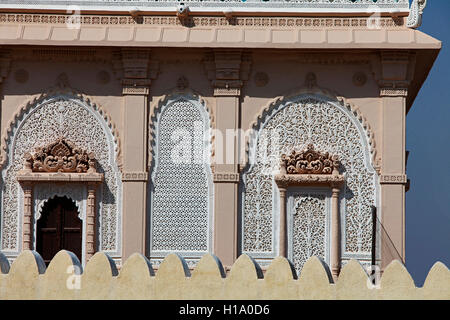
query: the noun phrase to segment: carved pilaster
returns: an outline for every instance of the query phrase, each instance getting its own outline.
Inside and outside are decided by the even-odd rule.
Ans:
[[[212,167],[214,171],[215,209],[214,220],[214,250],[215,254],[221,257],[222,262],[226,265],[232,265],[238,256],[238,217],[239,177],[238,164],[239,146],[235,141],[233,146],[227,145],[227,147],[216,145],[215,150],[215,155],[221,155],[223,159],[233,159],[233,163],[220,163],[218,156]],[[242,89],[249,76],[250,62],[250,55],[241,49],[216,49],[208,52],[204,61],[204,65],[207,76],[214,90],[216,119],[215,128],[224,134],[229,130],[237,130],[240,126],[240,98]],[[227,242],[227,246],[218,245]],[[233,239],[230,243],[230,237]]]
[[[340,189],[338,185],[333,185],[332,190],[332,214],[331,225],[332,223],[331,234],[332,239],[331,242],[331,270],[334,281],[336,281],[339,275],[341,266],[340,239],[341,230],[340,225],[339,202],[339,197]]]
[[[287,245],[286,247],[287,239],[287,232],[286,221],[287,219],[286,214],[287,216],[286,210],[287,212],[286,196],[287,188],[282,186],[279,186],[280,200],[280,233],[279,238],[280,236],[279,242],[280,240],[279,249],[279,255],[283,257],[287,257]]]
[[[124,146],[123,153],[124,163],[122,172],[123,192],[123,211],[128,213],[123,217],[122,237],[128,239],[123,245],[122,251],[124,261],[133,253],[138,252],[145,255],[146,237],[146,190],[148,175],[146,166],[147,162],[147,129],[148,109],[151,81],[157,78],[159,63],[151,59],[151,50],[140,48],[125,48],[114,54],[115,60],[113,64],[116,68],[116,74],[121,77],[123,100],[122,106],[123,110]]]
[[[96,215],[96,183],[88,183],[87,211],[86,212],[86,239],[85,258],[87,263],[90,259],[95,253],[95,237],[96,223],[95,219]]]
[[[23,237],[22,250],[32,250],[32,226],[33,208],[32,201],[33,197],[32,193],[33,187],[32,183],[25,182],[27,183],[22,183],[22,186],[24,194],[24,201],[23,232]]]

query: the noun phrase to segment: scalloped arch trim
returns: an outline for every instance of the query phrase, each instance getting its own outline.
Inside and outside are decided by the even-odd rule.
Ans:
[[[209,114],[209,118],[211,133],[210,137],[211,151],[211,162],[214,163],[215,147],[215,136],[214,131],[215,127],[215,119],[213,111],[206,99],[198,93],[190,89],[186,89],[182,90],[173,89],[170,93],[162,96],[155,101],[150,115],[148,127],[148,133],[149,137],[148,146],[149,146],[148,153],[148,167],[151,167],[152,160],[154,155],[153,144],[156,138],[155,126],[157,115],[161,113],[164,106],[171,100],[183,100],[192,101],[194,100],[201,104]]]
[[[92,108],[100,114],[110,130],[114,139],[115,147],[116,160],[119,170],[122,171],[122,153],[119,133],[112,119],[105,109],[100,105],[94,102],[92,98],[73,89],[67,88],[53,87],[42,93],[36,94],[18,109],[6,127],[1,139],[0,162],[0,168],[3,169],[8,160],[8,153],[11,140],[14,133],[14,129],[23,118],[24,115],[35,106],[49,98],[59,95],[68,95],[75,99],[79,100],[84,104]]]
[[[376,169],[379,167],[379,160],[377,157],[377,150],[375,138],[375,135],[369,123],[357,106],[351,103],[349,103],[345,97],[341,96],[330,90],[318,87],[310,88],[302,87],[302,88],[294,90],[285,95],[274,98],[268,104],[262,108],[253,122],[251,123],[250,128],[257,131],[274,109],[282,103],[293,101],[294,98],[304,95],[317,95],[329,98],[335,101],[348,110],[358,121],[364,130],[365,136],[367,140],[371,157],[372,166]],[[243,167],[244,168],[248,165],[250,148],[251,144],[257,136],[253,135],[254,136],[246,136],[245,147],[245,163]]]
[[[41,218],[44,206],[47,203],[51,200],[55,199],[57,197],[66,197],[75,204],[76,207],[78,211],[78,217],[83,221],[85,217],[83,215],[82,205],[79,200],[78,202],[69,195],[58,193],[59,192],[54,192],[50,197],[40,202],[39,203],[37,207],[37,211],[35,214],[35,220],[39,220]]]

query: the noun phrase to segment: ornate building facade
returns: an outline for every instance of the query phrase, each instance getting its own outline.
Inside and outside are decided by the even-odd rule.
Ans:
[[[12,261],[22,250],[37,250],[47,261],[61,248],[74,252],[83,264],[97,251],[107,252],[119,265],[135,251],[147,255],[156,267],[169,252],[179,253],[192,267],[204,253],[213,253],[228,267],[243,252],[264,265],[279,255],[288,257],[298,273],[310,255],[321,257],[337,276],[342,265],[354,258],[369,266],[375,262],[383,268],[394,259],[405,260],[405,193],[409,184],[406,174],[405,119],[441,48],[441,43],[418,30],[426,0],[341,1],[184,1],[30,1],[4,0],[0,5],[1,170],[0,250]]]

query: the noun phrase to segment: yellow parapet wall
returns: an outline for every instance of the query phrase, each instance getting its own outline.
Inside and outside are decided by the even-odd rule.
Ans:
[[[83,271],[77,258],[69,251],[60,251],[53,259],[46,270],[41,257],[35,251],[24,251],[13,263],[10,267],[5,257],[0,252],[0,299],[143,299],[156,300],[160,299],[207,300],[266,300],[291,299],[295,300],[312,299],[445,299],[450,300],[450,272],[444,264],[437,262],[430,271],[422,288],[417,288],[405,267],[398,261],[393,262],[386,268],[378,285],[373,285],[369,277],[358,262],[350,261],[342,270],[337,282],[333,283],[328,266],[315,256],[305,264],[298,280],[288,260],[280,257],[275,259],[264,274],[256,263],[246,255],[242,255],[234,264],[229,275],[225,276],[221,262],[213,255],[205,255],[191,273],[183,259],[174,254],[167,256],[156,273],[147,259],[139,254],[132,255],[125,263],[119,273],[113,261],[104,253],[96,253],[88,263]]]

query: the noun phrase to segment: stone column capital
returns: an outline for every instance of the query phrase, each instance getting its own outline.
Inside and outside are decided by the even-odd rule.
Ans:
[[[240,49],[217,49],[208,53],[204,62],[207,75],[214,89],[214,96],[240,96],[242,87],[249,77],[251,64],[251,58],[250,53]]]
[[[151,83],[151,81],[157,78],[159,70],[159,61],[153,60],[151,58],[151,52],[149,49],[135,48],[122,48],[122,49],[114,51],[113,56],[113,65],[116,76],[121,82],[123,87],[122,95],[147,95],[151,92],[149,90]]]
[[[416,57],[415,53],[405,50],[384,50],[376,57],[371,60],[371,66],[375,81],[377,82],[380,89],[380,97],[406,97],[408,94],[408,89],[412,80],[413,80],[414,76],[416,61]]]

